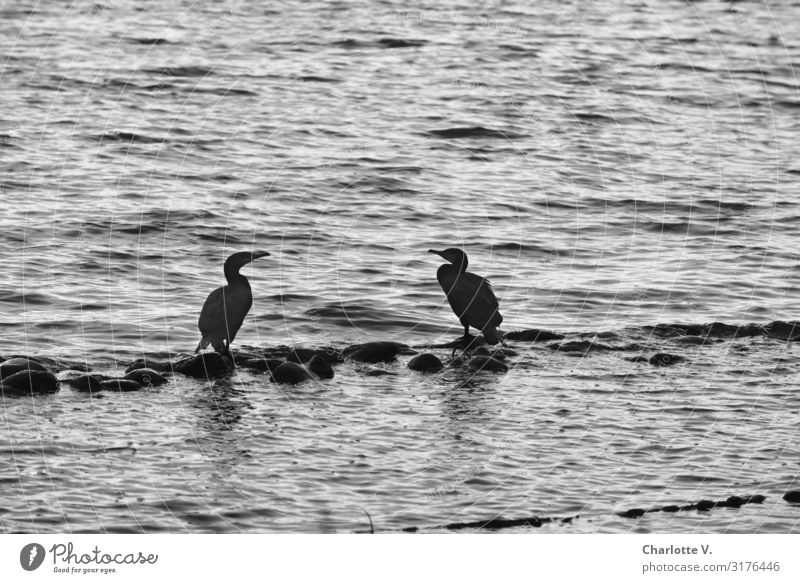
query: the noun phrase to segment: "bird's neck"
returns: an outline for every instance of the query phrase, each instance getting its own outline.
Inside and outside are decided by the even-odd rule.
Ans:
[[[227,281],[229,285],[243,285],[249,287],[249,282],[246,277],[239,272],[240,267],[234,267],[226,265],[224,269],[225,276]]]

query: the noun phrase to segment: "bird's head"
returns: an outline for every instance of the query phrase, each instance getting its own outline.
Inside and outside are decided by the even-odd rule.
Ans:
[[[436,254],[452,264],[460,268],[460,271],[466,271],[468,263],[467,255],[461,249],[455,248],[448,248],[441,251],[431,249],[427,252]]]
[[[271,255],[267,252],[237,252],[228,257],[225,263],[225,271],[235,273],[243,266],[255,260],[256,259]]]

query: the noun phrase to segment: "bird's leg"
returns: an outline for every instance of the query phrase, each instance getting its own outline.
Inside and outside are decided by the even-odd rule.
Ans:
[[[456,351],[459,349],[463,352],[466,352],[474,338],[469,332],[469,324],[464,325],[465,330],[464,337],[460,338],[460,342],[455,345],[451,354],[451,357],[455,356]]]

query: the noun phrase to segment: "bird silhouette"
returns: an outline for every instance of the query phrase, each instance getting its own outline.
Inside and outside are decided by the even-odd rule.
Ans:
[[[268,252],[237,252],[228,257],[224,265],[224,273],[228,284],[218,288],[210,293],[204,304],[199,317],[198,324],[202,337],[195,351],[199,352],[210,344],[216,352],[229,353],[229,348],[241,326],[252,305],[252,293],[250,284],[246,277],[238,272],[241,267],[260,257],[270,256]]]
[[[449,248],[442,251],[431,250],[427,252],[437,254],[449,262],[440,266],[437,271],[437,279],[443,290],[453,311],[459,319],[464,328],[463,342],[466,347],[470,340],[469,328],[473,327],[482,331],[487,344],[496,344],[501,341],[498,328],[503,319],[499,311],[499,305],[489,280],[467,271],[468,261],[466,253],[456,248]]]

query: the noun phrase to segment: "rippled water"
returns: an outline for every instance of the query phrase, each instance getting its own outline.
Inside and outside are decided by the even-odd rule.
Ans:
[[[791,2],[541,2],[439,3],[412,9],[400,2],[283,3],[279,8],[246,2],[121,2],[107,3],[0,2],[0,166],[3,240],[0,250],[1,352],[83,360],[100,372],[117,372],[143,354],[173,357],[196,347],[196,316],[209,290],[223,282],[221,263],[230,252],[253,248],[273,253],[245,269],[254,287],[254,308],[236,340],[239,346],[323,346],[389,338],[415,345],[452,339],[461,332],[436,282],[430,247],[464,246],[473,270],[493,280],[508,330],[546,327],[576,338],[603,337],[623,350],[558,353],[546,343],[509,343],[519,352],[506,376],[456,370],[426,377],[405,370],[406,357],[389,369],[398,375],[371,377],[350,363],[338,366],[336,379],[283,389],[248,371],[209,384],[178,377],[160,389],[90,398],[65,386],[57,395],[2,400],[0,529],[7,531],[348,531],[368,529],[367,510],[378,531],[505,517],[581,515],[570,523],[545,525],[546,532],[650,531],[797,532],[800,511],[779,498],[798,486],[798,351],[792,343],[769,337],[721,337],[706,345],[652,332],[654,323],[761,323],[795,319],[800,270],[797,236],[800,182],[799,8]],[[630,508],[722,499],[733,494],[766,494],[765,504],[625,519],[615,513]],[[642,352],[683,354],[687,361],[665,369],[625,360]]]

